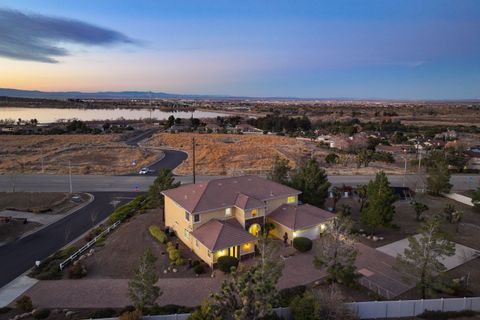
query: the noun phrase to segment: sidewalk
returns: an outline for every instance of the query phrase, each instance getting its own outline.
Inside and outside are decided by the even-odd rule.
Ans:
[[[8,305],[21,295],[27,290],[39,282],[39,280],[33,279],[25,275],[22,275],[0,289],[0,308]]]

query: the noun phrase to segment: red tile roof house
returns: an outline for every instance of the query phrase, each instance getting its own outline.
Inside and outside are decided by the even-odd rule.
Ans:
[[[283,240],[286,234],[288,244],[291,243],[294,237],[303,236],[313,239],[317,237],[323,229],[326,221],[335,215],[331,213],[308,204],[298,205],[298,195],[302,192],[283,185],[254,175],[217,179],[193,184],[183,185],[177,188],[163,191],[165,202],[165,225],[175,231],[181,241],[209,265],[213,267],[220,256],[229,255],[241,259],[254,253],[257,240],[262,232],[265,222],[272,222],[275,227],[270,234]]]

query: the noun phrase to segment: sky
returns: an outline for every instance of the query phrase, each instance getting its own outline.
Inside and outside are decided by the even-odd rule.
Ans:
[[[50,91],[106,91],[135,90],[193,94],[206,94],[263,97],[411,99],[480,99],[480,0],[354,0],[317,1],[249,0],[238,1],[216,0],[165,1],[155,0],[103,0],[89,1],[67,0],[0,0],[0,87]]]

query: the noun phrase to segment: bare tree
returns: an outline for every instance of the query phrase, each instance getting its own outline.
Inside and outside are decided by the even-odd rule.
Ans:
[[[72,230],[71,225],[70,223],[66,225],[64,231],[64,235],[65,243],[68,243],[68,241],[70,237]]]
[[[99,215],[99,211],[95,209],[91,211],[90,212],[90,218],[92,223],[92,227],[96,225],[95,224],[97,220]]]

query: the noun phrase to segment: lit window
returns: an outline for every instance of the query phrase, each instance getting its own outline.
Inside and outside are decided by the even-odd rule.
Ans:
[[[252,209],[251,214],[252,218],[253,217],[257,216],[257,209]]]
[[[190,220],[190,216],[189,212],[185,211],[185,220],[189,222]]]
[[[198,214],[194,214],[193,217],[193,222],[196,223],[200,222],[200,215]]]
[[[287,203],[295,203],[296,201],[296,200],[295,196],[289,196],[287,199]]]
[[[231,216],[232,214],[231,208],[226,208],[225,213],[226,216]]]
[[[190,235],[189,231],[186,229],[184,229],[184,237],[187,239],[189,239]]]

